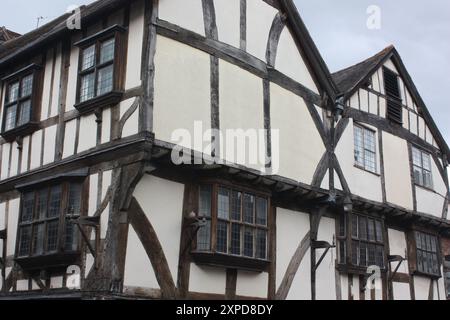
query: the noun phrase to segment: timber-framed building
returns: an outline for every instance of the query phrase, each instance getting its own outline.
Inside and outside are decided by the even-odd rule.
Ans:
[[[77,298],[82,299],[277,299],[385,300],[416,299],[444,300],[448,297],[450,245],[448,162],[450,151],[420,96],[397,51],[391,46],[368,60],[331,75],[291,0],[100,0],[81,8],[81,29],[69,28],[67,23],[78,16],[65,15],[23,36],[14,35],[0,44],[0,244],[1,299]],[[175,165],[172,151],[180,144],[173,140],[173,132],[180,128],[195,136],[195,123],[201,123],[204,129],[229,130],[264,130],[263,152],[266,159],[279,159],[276,171],[272,161],[262,167],[225,158],[221,163],[197,162],[205,156],[205,146],[186,144],[196,164]],[[206,145],[221,145],[217,135],[204,135]],[[367,267],[380,271],[372,287]],[[223,158],[219,148],[207,156]]]

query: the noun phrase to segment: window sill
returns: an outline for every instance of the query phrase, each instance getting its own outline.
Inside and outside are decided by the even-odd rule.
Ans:
[[[37,130],[39,128],[39,124],[36,122],[29,122],[25,124],[15,128],[1,133],[1,135],[5,140],[9,142],[13,141],[18,137],[22,137],[30,134]]]
[[[23,257],[19,257],[14,260],[24,269],[28,271],[32,270],[53,269],[58,269],[67,268],[68,266],[76,264],[80,262],[80,252],[76,251],[69,252],[55,253],[37,256]]]
[[[271,261],[265,260],[257,259],[231,255],[219,253],[209,252],[204,252],[194,251],[192,255],[194,262],[200,265],[206,265],[216,267],[220,267],[236,269],[244,270],[248,271],[261,272],[266,271]]]
[[[416,187],[424,190],[427,191],[431,192],[436,193],[436,191],[429,187],[427,187],[420,185],[416,183],[415,184]]]
[[[351,274],[364,275],[368,275],[367,271],[368,267],[364,267],[356,266],[349,264],[336,264],[336,269],[341,273]],[[381,268],[381,273],[386,273],[388,269],[384,268],[382,270]]]
[[[355,164],[354,167],[368,173],[373,175],[377,177],[381,177],[381,175],[379,173],[368,170],[360,166]]]
[[[108,93],[77,104],[74,107],[78,110],[80,114],[86,114],[94,112],[97,108],[103,108],[114,105],[120,102],[123,95],[123,91],[113,91]]]
[[[423,272],[416,270],[412,272],[412,275],[417,276],[426,277],[435,280],[439,279],[443,276],[439,274],[431,274]]]

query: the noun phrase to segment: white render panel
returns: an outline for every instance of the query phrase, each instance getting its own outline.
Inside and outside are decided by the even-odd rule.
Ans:
[[[350,118],[350,122],[343,134],[336,148],[336,156],[338,159],[350,189],[354,194],[373,201],[382,202],[382,196],[381,177],[377,175],[355,167],[354,152],[354,129],[353,120]],[[380,165],[380,155],[378,142],[376,145],[377,170],[379,171]],[[376,143],[378,140],[377,136],[376,137]],[[376,130],[376,136],[378,133]],[[371,127],[370,127],[372,129],[376,129]]]
[[[111,108],[104,108],[102,112],[102,125],[101,142],[102,144],[110,142],[111,138]]]
[[[265,163],[250,163],[248,155],[250,154],[249,144],[246,145],[246,149],[233,152],[226,149],[231,149],[232,141],[226,141],[226,129],[236,130],[240,129],[246,131],[250,130],[257,134],[254,130],[264,130],[264,124],[263,87],[263,83],[261,79],[238,67],[222,60],[219,61],[220,105],[220,123],[221,131],[224,137],[222,145],[225,153],[223,157],[227,161],[240,164],[261,171],[265,169]],[[245,151],[246,159],[238,159]]]
[[[184,0],[164,0],[159,2],[159,19],[165,20],[188,30],[190,30],[202,35],[205,35],[205,29],[204,25],[203,16],[202,0],[192,0],[188,1]]]
[[[138,133],[139,129],[139,107],[138,107],[129,118],[125,123],[122,133],[122,138],[133,135]],[[124,114],[132,105],[135,101],[135,99],[134,98],[126,100],[120,103],[120,117],[122,118]]]
[[[277,245],[276,256],[277,254],[276,287],[278,288],[282,281],[288,266],[294,254],[303,238],[310,231],[310,226],[309,215],[304,213],[289,210],[280,208],[277,208],[277,219],[276,217],[277,230],[283,230],[283,232],[277,232],[276,247]],[[288,295],[288,299],[297,300],[306,300],[311,299],[310,280],[310,250],[308,250],[303,259],[295,277]]]
[[[61,66],[62,62],[61,49],[62,45],[58,44],[57,48],[57,52],[54,70],[55,68],[54,75],[53,87],[52,98],[52,103],[50,107],[50,117],[56,116],[58,114],[59,100],[59,88],[61,80]]]
[[[214,0],[214,2],[219,41],[226,43],[237,48],[240,48],[240,0]]]
[[[94,174],[89,176],[89,197],[88,210],[88,214],[89,216],[93,216],[97,209],[98,193],[98,174]]]
[[[281,34],[278,46],[275,68],[289,77],[316,93],[319,94],[318,89],[304,61],[288,28],[285,27]]]
[[[432,176],[433,178],[434,190],[441,195],[445,196],[447,193],[447,187],[434,160],[432,158],[431,160]]]
[[[154,131],[157,139],[179,144],[188,148],[192,147],[191,143],[184,141],[171,141],[175,129],[186,129],[194,138],[194,125],[197,120],[203,125],[203,131],[211,128],[210,80],[210,56],[203,52],[164,37],[158,36],[157,41],[157,49],[155,59],[156,70],[155,77]],[[174,3],[169,0],[165,3]]]
[[[16,176],[18,173],[19,152],[18,146],[19,145],[15,142],[12,143],[11,156],[10,173],[10,177]]]
[[[102,202],[105,197],[109,187],[111,186],[112,180],[112,171],[110,170],[102,173],[102,185],[101,200]],[[106,238],[110,209],[110,204],[108,204],[101,216],[101,222],[100,220],[101,228],[101,238],[104,239]]]
[[[130,19],[128,35],[128,46],[126,76],[125,89],[129,89],[141,85],[141,71],[142,51],[144,28],[144,5],[145,1],[140,0],[131,4],[130,13]],[[171,2],[169,1],[160,1],[163,2]]]
[[[1,166],[1,178],[2,180],[8,178],[9,160],[10,154],[10,150],[11,146],[10,143],[6,143],[2,145],[1,144],[2,156],[1,154],[2,159]]]
[[[406,140],[397,137],[383,131],[384,167],[385,165],[385,180],[387,201],[407,209],[413,210],[413,204],[411,180],[408,148]]]
[[[388,229],[388,233],[389,249],[390,250],[389,255],[398,255],[404,258],[408,258],[407,253],[407,249],[406,236],[404,232],[392,229]],[[399,268],[398,272],[401,273],[409,274],[408,267],[408,261],[403,261]],[[398,262],[394,262],[394,263],[390,265],[394,268],[397,266]]]
[[[21,280],[17,280],[16,283],[16,290],[19,291],[28,291],[29,289],[29,280],[27,279],[23,279]]]
[[[335,265],[336,249],[330,249],[322,262],[316,272],[316,296],[317,300],[336,300],[336,288]],[[318,232],[318,240],[322,241],[326,241],[331,244],[331,243],[335,242],[335,232],[336,228],[334,219],[324,217],[321,220]],[[318,261],[325,249],[320,249],[316,251],[316,261]]]
[[[80,153],[95,147],[97,139],[97,128],[96,117],[94,113],[89,115],[80,117],[80,124],[78,142],[78,148],[77,152]]]
[[[419,116],[418,119],[418,126],[419,130],[418,135],[421,139],[425,139],[425,122],[423,118]]]
[[[271,84],[271,130],[279,130],[280,140],[279,138],[280,168],[279,175],[283,176],[306,183],[311,183],[316,168],[326,150],[305,103],[303,99],[275,84]],[[272,141],[272,150],[274,145],[275,141]]]
[[[42,102],[40,119],[42,121],[48,118],[48,109],[52,107],[49,105],[50,99],[50,92],[52,84],[53,55],[54,51],[53,48],[46,51],[46,59],[44,69],[43,89],[42,94]]]
[[[377,92],[381,92],[380,83],[378,75],[378,72],[375,72],[372,77],[372,86],[373,90]]]
[[[19,217],[20,207],[20,197],[9,201],[8,221],[7,232],[7,256],[14,255],[15,253],[15,249],[17,238],[17,230]]]
[[[59,276],[55,277],[51,277],[50,282],[50,287],[51,289],[55,289],[62,288],[63,286],[63,278],[62,276]]]
[[[6,227],[5,223],[6,221],[6,202],[2,202],[1,204],[0,202],[0,230],[4,230]]]
[[[411,300],[410,285],[407,283],[392,282],[393,288],[393,292],[394,300],[403,301],[407,300]]]
[[[43,132],[44,131],[41,130],[37,131],[32,134],[31,151],[31,161],[30,168],[31,170],[37,168],[41,165],[40,161],[41,157],[42,147],[42,136]]]
[[[263,61],[266,61],[266,56],[267,44],[271,26],[277,12],[277,10],[261,0],[247,0],[247,52]],[[292,56],[289,61],[292,61]]]
[[[390,58],[389,60],[386,61],[384,65],[386,67],[392,71],[393,71],[398,74],[398,71],[393,62]]]
[[[413,134],[418,135],[418,131],[417,116],[415,113],[411,112],[409,112],[410,124],[410,130]]]
[[[238,271],[236,289],[236,294],[239,296],[253,297],[260,298],[268,298],[268,273],[265,272],[261,273],[254,272]]]
[[[55,156],[56,135],[57,131],[57,125],[55,125],[45,129],[44,148],[43,163],[44,165],[50,163],[54,162]]]
[[[383,118],[386,118],[387,106],[387,104],[385,98],[380,97],[379,99],[380,107],[380,112],[379,116]]]
[[[145,175],[141,180],[135,189],[134,196],[140,204],[146,215],[153,227],[158,237],[165,254],[173,278],[177,279],[180,242],[179,237],[173,236],[181,234],[182,212],[184,193],[184,185],[155,177],[156,176]]]
[[[65,123],[64,143],[63,148],[63,158],[65,158],[73,155],[74,153],[76,134],[76,126],[77,120],[75,119]]]
[[[419,276],[413,276],[414,285],[415,293],[415,300],[428,300],[430,284],[430,278]]]
[[[371,92],[369,94],[369,112],[373,114],[378,115],[378,96],[375,94]]]
[[[195,263],[191,263],[190,272],[189,291],[194,292],[204,293],[221,294],[225,294],[226,286],[226,270],[221,268],[217,268],[197,265]]]
[[[78,73],[79,48],[75,46],[72,46],[70,57],[70,63],[68,79],[67,91],[66,106],[65,111],[74,110],[74,106],[76,102],[77,83]],[[73,42],[80,40],[80,36],[73,36]]]
[[[21,173],[27,172],[28,170],[28,166],[30,142],[30,136],[26,136],[23,138],[22,149],[22,154],[21,169]]]
[[[359,91],[360,109],[361,111],[365,112],[369,112],[369,100],[368,91],[364,89],[360,89]]]
[[[146,288],[158,289],[159,287],[151,262],[141,242],[134,229],[130,226],[129,230],[125,263],[124,286],[132,286]]]
[[[442,215],[444,203],[444,197],[436,193],[427,190],[420,187],[416,187],[417,211],[423,213],[429,214],[434,216],[438,218],[442,218]]]

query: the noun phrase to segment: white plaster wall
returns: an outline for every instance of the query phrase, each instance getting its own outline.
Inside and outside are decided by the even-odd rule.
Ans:
[[[101,200],[102,202],[105,197],[109,187],[111,186],[112,178],[112,171],[110,170],[102,173],[103,177],[102,178],[102,184]],[[101,227],[101,238],[104,239],[106,238],[108,223],[110,211],[110,204],[108,204],[101,216],[101,221],[100,219]]]
[[[205,35],[205,33],[203,17],[202,0],[193,0],[189,1],[183,0],[163,0],[159,2],[159,19],[165,20],[188,30],[190,30],[202,35]]]
[[[415,187],[416,191],[417,207],[417,211],[422,213],[426,213],[434,216],[442,219],[442,215],[444,204],[444,197],[436,193],[427,190],[420,187]]]
[[[360,89],[359,92],[360,110],[364,112],[369,112],[369,98],[368,91],[363,89]]]
[[[26,172],[28,169],[28,159],[30,144],[30,136],[25,136],[24,138],[23,136],[22,151],[21,172],[22,173]]]
[[[369,112],[375,115],[379,114],[378,113],[378,96],[371,92],[369,94]]]
[[[93,216],[93,215],[97,209],[97,204],[98,198],[97,193],[98,195],[98,174],[94,174],[89,176],[89,195],[88,210],[88,214],[89,216]]]
[[[8,178],[9,159],[10,155],[10,151],[11,145],[8,143],[6,143],[1,146],[2,152],[1,172],[1,178],[2,180]]]
[[[144,27],[144,1],[140,0],[131,4],[130,11],[130,22],[128,27],[129,31],[128,44],[127,63],[126,74],[125,89],[129,89],[141,85],[141,71],[142,51]],[[163,2],[172,2],[170,1],[160,1]]]
[[[62,276],[59,276],[55,277],[51,277],[50,280],[50,287],[51,289],[55,289],[62,288],[63,286],[63,278]]]
[[[40,117],[41,121],[48,118],[48,113],[50,105],[49,106],[50,98],[50,91],[52,84],[52,80],[53,58],[53,54],[54,50],[53,48],[46,51],[46,59],[44,67],[44,76],[42,96],[42,100],[41,113]]]
[[[275,68],[289,77],[303,85],[318,94],[319,92],[317,87],[302,57],[290,32],[286,26],[281,34],[278,46]]]
[[[111,109],[109,108],[104,108],[102,112],[102,124],[101,143],[103,144],[111,141]]]
[[[214,3],[216,15],[216,22],[218,31],[218,35],[219,41],[226,43],[237,48],[240,48],[240,0],[214,0]]]
[[[153,227],[158,237],[165,254],[173,279],[177,279],[180,241],[179,236],[181,232],[182,212],[184,193],[184,185],[155,177],[149,175],[145,175],[136,187],[134,194],[139,203]]]
[[[408,148],[406,140],[397,137],[383,131],[383,144],[384,156],[385,176],[386,194],[388,202],[398,205],[410,210],[413,210],[413,205],[411,179],[410,172]]]
[[[389,60],[387,60],[384,64],[384,66],[398,74],[398,71],[393,62],[390,58]]]
[[[158,289],[159,286],[150,260],[134,229],[130,225],[128,236],[126,259],[125,263],[124,286],[133,286]]]
[[[94,113],[89,115],[80,117],[80,124],[79,133],[78,148],[77,152],[80,153],[95,147],[96,146],[97,128],[96,117]]]
[[[247,0],[247,52],[263,61],[266,61],[266,55],[267,45],[270,29],[276,14],[277,14],[277,10],[261,0]]]
[[[40,166],[40,162],[42,149],[42,138],[43,130],[38,130],[40,131],[37,131],[32,134],[31,155],[31,159],[30,168],[33,169],[37,168]]]
[[[16,290],[19,291],[28,291],[29,285],[29,281],[26,279],[22,279],[24,280],[17,280],[16,283]]]
[[[56,135],[57,131],[57,125],[55,125],[45,129],[45,141],[44,148],[43,163],[44,165],[49,163],[54,162],[55,156]]]
[[[16,176],[18,173],[19,152],[19,151],[17,142],[13,142],[12,145],[11,154],[10,173],[10,177]]]
[[[279,147],[280,169],[278,175],[283,176],[306,183],[311,183],[316,168],[325,151],[325,147],[303,99],[284,89],[275,84],[271,84],[270,94],[271,98],[271,130],[279,130]],[[272,141],[273,156],[276,156],[274,145],[277,141]]]
[[[411,112],[409,113],[410,123],[410,131],[416,135],[418,135],[417,114]]]
[[[418,276],[413,276],[414,285],[415,293],[415,299],[418,300],[428,300],[430,284],[430,278]]]
[[[341,287],[341,296],[342,300],[348,300],[349,293],[348,286],[348,275],[346,274],[342,274],[340,275]]]
[[[355,167],[354,152],[354,132],[353,119],[350,119],[350,122],[343,134],[336,148],[335,152],[338,159],[347,182],[352,193],[364,198],[375,201],[382,202],[382,197],[381,180],[380,176],[360,169]],[[377,162],[377,171],[380,167],[380,155],[378,143],[377,144],[376,156]]]
[[[316,272],[316,296],[317,300],[336,300],[336,284],[335,269],[336,249],[330,249],[322,262]],[[335,221],[334,219],[323,217],[320,223],[318,234],[318,241],[326,241],[332,245],[335,238]],[[318,261],[323,253],[324,249],[316,250],[316,261]]]
[[[78,72],[79,48],[75,46],[72,46],[70,56],[70,64],[68,78],[66,105],[65,111],[74,110],[74,106],[76,102],[77,82]],[[81,39],[81,35],[77,35],[72,37],[73,43]]]
[[[226,273],[225,269],[203,266],[196,265],[195,263],[191,263],[190,270],[189,291],[192,292],[206,293],[219,294],[225,294],[226,286]]]
[[[437,168],[436,164],[432,158],[431,160],[431,165],[433,181],[433,189],[438,193],[441,195],[445,196],[447,193],[447,187],[442,177],[438,168]]]
[[[169,39],[159,36],[157,40],[157,49],[155,59],[156,70],[155,77],[154,131],[156,139],[177,143],[179,141],[172,141],[172,135],[175,129],[185,129],[194,137],[194,122],[199,121],[203,126],[203,131],[211,129],[210,94],[210,57],[205,53]],[[185,147],[191,148],[191,143],[179,142]],[[180,1],[165,1],[161,3],[179,3]],[[198,147],[198,152],[204,149]]]
[[[411,300],[410,287],[411,286],[407,283],[405,283],[393,282],[392,287],[393,285],[393,294],[394,300],[398,300],[402,301],[407,300]]]
[[[8,221],[7,232],[7,256],[14,255],[15,253],[15,249],[17,237],[17,229],[19,217],[20,201],[21,199],[17,198],[9,201]]]
[[[75,119],[65,123],[64,143],[63,148],[63,158],[65,158],[73,155],[74,153],[76,134],[76,124],[77,120]]]
[[[222,60],[219,61],[220,113],[220,127],[224,137],[223,147],[228,146],[224,150],[225,154],[223,158],[228,161],[239,164],[259,170],[264,169],[264,163],[250,163],[249,157],[244,157],[247,159],[240,159],[226,150],[232,145],[226,138],[226,134],[225,130],[229,129],[256,130],[264,130],[263,85],[261,79],[240,68]],[[249,154],[248,143],[244,155]],[[245,151],[237,150],[241,155]],[[263,154],[265,154],[264,148]]]
[[[261,273],[250,272],[242,271],[238,271],[237,280],[236,290],[236,294],[240,296],[252,297],[261,298],[268,298],[268,273],[265,272]]]
[[[55,62],[55,66],[52,97],[52,103],[50,107],[50,116],[52,117],[57,115],[58,113],[59,101],[59,87],[61,80],[61,66],[62,62],[61,49],[61,44],[58,44],[57,49],[57,54]]]
[[[277,248],[276,253],[277,257],[276,278],[276,288],[278,288],[282,281],[288,266],[296,250],[304,237],[310,229],[309,215],[304,213],[289,210],[280,208],[277,208],[277,215],[276,222],[278,231],[276,237],[277,237],[276,244]],[[294,279],[289,293],[287,298],[290,300],[311,300],[310,262],[310,250],[308,250],[303,259]]]
[[[390,255],[398,255],[404,258],[408,258],[407,253],[407,246],[405,233],[397,230],[392,229],[388,229],[388,239],[389,243]],[[402,273],[409,274],[408,265],[408,260],[403,261],[398,270],[398,273]],[[395,269],[399,262],[395,262],[391,264],[392,269]],[[408,293],[409,296],[409,290]],[[409,289],[409,284],[408,287]]]
[[[125,123],[122,133],[122,138],[137,134],[139,131],[139,105],[130,117]],[[120,107],[121,118],[122,118],[124,113],[130,108],[134,101],[134,99],[130,99],[125,101],[121,102]]]

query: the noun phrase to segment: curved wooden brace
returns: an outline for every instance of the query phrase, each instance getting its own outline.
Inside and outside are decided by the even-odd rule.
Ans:
[[[310,232],[308,232],[300,243],[295,253],[290,262],[286,271],[283,279],[277,291],[275,298],[277,300],[285,300],[287,297],[298,269],[307,251],[311,245],[311,241]]]
[[[274,67],[275,65],[277,53],[278,46],[281,34],[285,26],[285,22],[286,18],[281,12],[278,12],[275,17],[272,24],[269,34],[266,52],[266,61],[269,66]]]
[[[130,107],[124,114],[120,120],[119,123],[119,137],[122,137],[124,127],[126,123],[129,119],[139,107],[141,101],[140,97],[136,97],[135,101],[133,103]]]
[[[153,267],[155,276],[161,289],[162,297],[166,299],[176,299],[176,287],[166,258],[163,249],[156,232],[136,199],[133,197],[128,211],[130,223],[141,241]]]

